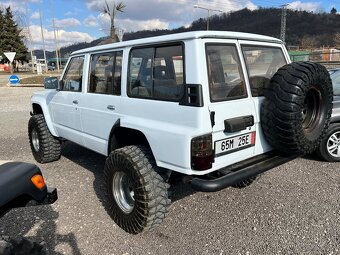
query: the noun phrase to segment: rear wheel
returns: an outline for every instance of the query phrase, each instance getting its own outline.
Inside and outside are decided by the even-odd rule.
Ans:
[[[340,162],[340,124],[331,124],[328,130],[317,151],[318,155],[324,160],[330,162]]]
[[[59,159],[61,155],[61,146],[60,141],[51,134],[48,128],[43,115],[39,113],[38,115],[34,115],[30,118],[28,126],[28,131],[30,144],[33,156],[37,162],[42,163],[46,163],[55,161]]]
[[[302,155],[311,153],[316,150],[326,133],[330,120],[332,110],[333,92],[332,83],[328,72],[324,66],[315,63],[303,62],[289,64],[283,67],[275,74],[270,83],[264,90],[265,100],[261,109],[261,122],[263,131],[269,144],[279,151],[284,153]]]
[[[171,201],[168,194],[169,185],[164,181],[156,164],[150,149],[142,146],[128,146],[111,152],[105,163],[104,173],[108,197],[109,201],[108,212],[118,226],[127,232],[133,234],[137,234],[143,231],[151,229],[160,225],[168,213]]]

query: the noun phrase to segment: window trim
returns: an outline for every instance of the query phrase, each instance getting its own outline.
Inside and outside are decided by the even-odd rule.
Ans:
[[[89,54],[89,63],[88,82],[87,91],[85,91],[85,93],[93,95],[115,96],[121,96],[122,94],[122,85],[123,67],[123,61],[124,60],[122,60],[121,75],[121,82],[120,86],[121,88],[120,93],[119,95],[103,93],[95,92],[91,92],[89,91],[91,83],[91,79],[92,65],[93,56],[98,55],[104,55],[108,53],[113,53],[114,60],[113,65],[113,77],[114,79],[114,75],[116,66],[116,61],[117,53],[120,52],[121,52],[122,59],[125,57],[124,56],[124,50],[122,49],[119,50],[113,50],[115,51],[109,50],[111,51],[94,52]]]
[[[78,56],[74,56],[70,57],[69,61],[68,61],[66,70],[65,70],[63,75],[60,81],[61,81],[62,86],[59,91],[62,92],[69,92],[78,93],[82,93],[84,85],[84,78],[82,80],[82,85],[80,90],[76,91],[68,90],[64,90],[64,79],[66,75],[67,75],[71,65],[72,60],[78,58],[83,58],[83,68],[82,73],[84,77],[84,68],[86,66],[85,59],[86,59],[85,55],[76,55]]]
[[[205,48],[206,64],[206,68],[208,80],[208,86],[210,101],[212,103],[225,102],[235,100],[249,98],[247,86],[245,78],[244,71],[241,60],[238,48],[238,44],[236,43],[229,43],[217,42],[211,43],[207,42],[209,43],[205,43]],[[236,51],[237,56],[238,56],[240,72],[240,77],[244,78],[243,79],[245,94],[246,95],[240,96],[236,96],[227,98],[220,100],[213,100],[210,87],[209,74],[208,52],[207,49],[208,45],[209,46],[234,46]]]
[[[127,96],[130,98],[139,99],[153,100],[155,101],[174,102],[179,103],[182,99],[185,93],[186,77],[186,69],[185,64],[186,66],[185,47],[185,43],[182,41],[177,41],[179,42],[175,42],[156,44],[151,44],[143,46],[139,46],[133,47],[129,49],[128,62],[127,78],[126,89]],[[183,84],[182,91],[181,91],[179,99],[162,99],[154,98],[154,96],[150,97],[135,96],[131,95],[130,90],[129,92],[130,82],[130,73],[131,59],[132,51],[138,49],[143,49],[152,48],[153,50],[152,69],[153,67],[153,63],[155,58],[156,48],[165,47],[170,47],[173,46],[180,46],[182,47],[183,69]],[[154,79],[153,82],[154,84]]]
[[[248,64],[245,57],[243,48],[246,47],[256,47],[273,49],[274,48],[281,50],[283,56],[287,66],[288,62],[288,61],[284,51],[283,50],[281,45],[273,46],[266,45],[264,46],[260,44],[240,44],[241,51],[242,53],[242,57],[244,61],[245,67],[246,68],[245,70],[247,74],[247,79],[249,84],[251,95],[254,98],[265,97],[262,95],[258,96],[254,96],[252,92],[251,84],[250,83],[249,76],[250,72],[249,71]]]

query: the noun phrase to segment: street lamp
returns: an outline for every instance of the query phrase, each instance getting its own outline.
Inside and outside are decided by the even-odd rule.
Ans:
[[[207,26],[207,30],[209,30],[210,16],[210,12],[218,12],[222,13],[223,11],[224,10],[216,9],[208,8],[197,5],[194,5],[194,9],[195,8],[206,10],[208,11]]]

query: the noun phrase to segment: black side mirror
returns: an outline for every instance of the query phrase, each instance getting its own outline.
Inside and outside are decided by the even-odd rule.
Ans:
[[[59,82],[57,77],[48,77],[44,79],[44,85],[45,89],[58,89],[59,85]]]

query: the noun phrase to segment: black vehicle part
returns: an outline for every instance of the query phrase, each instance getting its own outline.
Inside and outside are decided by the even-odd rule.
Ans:
[[[228,119],[224,120],[225,128],[224,132],[231,133],[233,133],[245,130],[249,127],[253,126],[254,124],[254,118],[251,114],[250,116],[236,117],[238,118]]]
[[[161,175],[151,152],[147,147],[141,146],[127,146],[111,152],[107,159],[104,170],[104,175],[109,203],[107,208],[108,212],[118,226],[127,232],[133,234],[137,234],[160,225],[168,213],[171,201],[168,196],[168,192],[169,186]]]
[[[255,158],[246,161],[241,164],[238,164],[224,170],[219,170],[222,172],[224,171],[228,173],[221,177],[214,179],[210,180],[197,178],[192,179],[191,185],[194,190],[205,192],[216,192],[228,187],[239,184],[243,181],[254,177],[273,168],[288,162],[296,158],[296,156],[288,156],[272,154],[264,155],[263,154],[263,158]],[[255,163],[251,164],[252,160]]]
[[[28,126],[28,131],[30,144],[33,155],[36,161],[40,163],[47,163],[55,161],[60,159],[61,153],[61,146],[60,141],[51,134],[49,130],[44,117],[43,114],[38,114],[32,116],[29,121]]]
[[[340,124],[338,123],[334,123],[329,126],[329,127],[325,136],[316,152],[317,152],[318,156],[324,160],[330,162],[340,162],[340,156],[339,152],[340,144]]]
[[[36,175],[42,175],[40,169],[35,165],[26,163],[16,162],[10,162],[0,165],[0,216],[4,215],[8,211],[13,208],[46,204],[50,204],[54,203],[57,199],[57,190],[53,188],[48,188],[46,186],[41,190],[35,187],[31,180],[32,177]]]
[[[279,69],[272,79],[268,86],[264,87],[264,95],[266,99],[261,108],[261,119],[262,129],[269,144],[279,151],[285,153],[298,155],[309,154],[316,150],[324,136],[329,125],[332,111],[333,92],[332,83],[328,72],[325,67],[319,64],[306,62],[297,62],[285,66]]]

